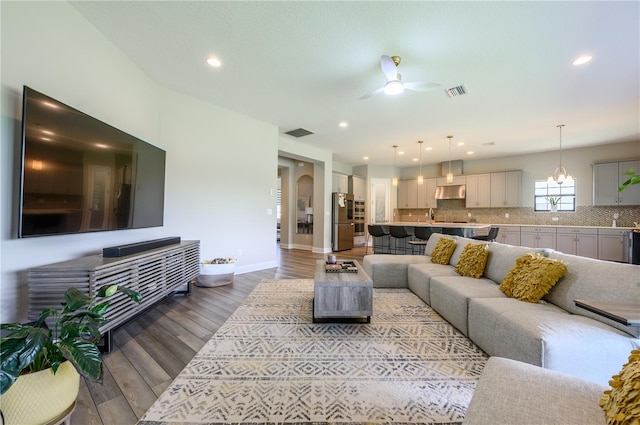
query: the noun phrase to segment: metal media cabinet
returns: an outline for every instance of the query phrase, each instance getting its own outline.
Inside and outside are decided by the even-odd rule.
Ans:
[[[120,293],[109,298],[110,307],[105,315],[106,321],[99,329],[104,337],[105,351],[110,351],[111,331],[159,301],[181,290],[186,285],[185,292],[189,293],[191,281],[199,275],[200,253],[200,241],[183,241],[179,243],[117,258],[105,258],[101,255],[95,255],[33,268],[28,270],[29,299],[28,320],[37,320],[43,308],[59,308],[64,299],[64,293],[69,287],[74,287],[84,294],[92,296],[103,286],[114,284],[132,289],[142,294],[143,298],[139,305]]]

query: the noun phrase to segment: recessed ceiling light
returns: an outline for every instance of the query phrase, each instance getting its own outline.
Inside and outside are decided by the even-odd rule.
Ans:
[[[368,156],[364,156],[363,159],[364,160],[369,160],[369,157]]]
[[[402,151],[399,151],[398,154],[400,155],[402,155],[406,152]]]
[[[211,66],[216,68],[221,66],[221,62],[217,57],[213,56],[211,57],[209,57],[206,62]]]
[[[418,158],[413,158],[412,160],[413,162],[417,162],[418,160]]]
[[[573,65],[582,65],[588,63],[592,58],[592,56],[588,55],[584,55],[579,57],[572,62]]]
[[[343,121],[339,123],[339,127],[344,128],[348,127],[348,123],[344,121]]]
[[[430,147],[426,147],[427,152],[428,151],[430,151],[434,148]]]
[[[473,151],[469,151],[468,150],[467,155],[472,155],[475,153]]]
[[[464,142],[459,142],[458,141],[457,146],[463,146],[464,144]]]
[[[95,145],[96,147],[105,149],[109,147],[110,146],[100,143],[96,143]]]

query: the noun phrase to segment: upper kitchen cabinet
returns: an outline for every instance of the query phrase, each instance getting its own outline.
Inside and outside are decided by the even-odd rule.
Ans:
[[[349,181],[350,179],[349,193],[352,193],[354,196],[354,200],[364,201],[366,197],[366,179],[356,176],[349,177]]]
[[[491,174],[480,174],[478,175],[466,175],[466,208],[487,208],[491,207]]]
[[[618,191],[618,187],[630,177],[623,173],[629,170],[633,170],[637,172],[640,170],[640,160],[629,161],[595,164],[593,166],[593,206],[623,206],[640,205],[640,185],[631,185],[621,192]]]
[[[341,192],[348,193],[349,189],[349,179],[348,175],[333,172],[333,192]]]
[[[424,179],[424,183],[417,186],[417,208],[437,208],[437,201],[435,197],[437,182],[437,178],[430,178]]]
[[[417,199],[418,195],[418,190],[417,180],[401,180],[398,182],[397,193],[397,208],[417,208],[418,203]]]
[[[521,171],[512,171],[508,172],[490,173],[490,187],[491,207],[521,207]]]

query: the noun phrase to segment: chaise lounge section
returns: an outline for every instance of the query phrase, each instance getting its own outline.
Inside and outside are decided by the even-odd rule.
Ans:
[[[454,270],[466,246],[479,241],[455,236],[456,247],[447,264],[433,264],[430,255],[442,237],[451,237],[436,233],[429,238],[424,255],[394,255],[376,254],[364,256],[363,266],[373,281],[374,287],[407,287],[488,354],[523,362],[604,385],[618,371],[633,349],[640,347],[638,328],[628,326],[575,306],[574,299],[609,301],[640,301],[640,267],[632,265],[595,260],[551,251],[514,246],[493,242],[487,244],[488,254],[485,267],[480,278],[461,276]],[[529,253],[538,253],[566,264],[568,271],[539,303],[524,302],[506,296],[498,287],[518,260]]]

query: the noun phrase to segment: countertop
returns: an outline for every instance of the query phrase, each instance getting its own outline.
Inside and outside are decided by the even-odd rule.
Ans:
[[[455,227],[478,228],[485,228],[489,226],[502,227],[542,227],[565,228],[603,229],[629,231],[635,229],[631,227],[592,226],[568,225],[538,224],[519,224],[515,223],[503,224],[469,223],[464,223],[442,222],[435,221],[431,223],[425,222],[397,222],[382,224],[383,225],[394,225],[415,226],[438,227]]]

